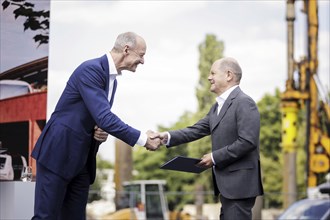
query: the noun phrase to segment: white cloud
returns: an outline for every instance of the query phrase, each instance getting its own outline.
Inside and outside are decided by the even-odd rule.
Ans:
[[[73,23],[79,23],[85,25],[91,25],[101,27],[112,24],[123,25],[131,24],[133,22],[137,25],[142,25],[145,23],[149,23],[156,24],[163,21],[175,19],[175,17],[183,13],[202,9],[206,4],[206,2],[200,1],[187,2],[181,1],[177,2],[169,1],[64,1],[54,2],[53,0],[51,11],[57,11],[57,15],[51,18],[53,22],[59,22],[68,24]]]

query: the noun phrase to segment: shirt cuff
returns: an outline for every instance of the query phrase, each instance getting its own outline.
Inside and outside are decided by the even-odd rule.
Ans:
[[[211,153],[211,157],[213,164],[214,166],[215,164],[215,162],[213,157],[213,153]]]
[[[141,132],[139,138],[136,143],[137,145],[141,146],[145,146],[147,142],[147,140],[148,138],[146,133]]]
[[[171,136],[169,132],[166,132],[168,137],[168,139],[166,143],[166,145],[167,147],[170,143]]]

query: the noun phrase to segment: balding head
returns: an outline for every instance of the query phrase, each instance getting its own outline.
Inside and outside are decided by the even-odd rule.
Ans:
[[[212,66],[210,70],[210,75],[209,73],[208,79],[211,84],[210,91],[218,95],[218,96],[222,94],[230,88],[236,85],[239,85],[242,76],[242,72],[240,67],[238,63],[235,59],[227,57],[215,61]]]
[[[127,44],[130,48],[135,48],[138,42],[145,45],[145,43],[144,39],[135,33],[133,32],[126,32],[119,35],[118,36],[116,40],[113,48],[112,51],[117,52],[121,52]]]
[[[220,71],[224,72],[226,71],[230,71],[234,74],[235,78],[235,82],[239,84],[242,77],[242,71],[240,66],[237,61],[233,58],[229,57],[225,57],[225,58],[220,59],[214,62],[218,63],[218,68],[219,66]]]

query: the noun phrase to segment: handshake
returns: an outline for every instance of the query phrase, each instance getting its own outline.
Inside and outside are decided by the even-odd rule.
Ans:
[[[148,139],[147,137],[147,141],[144,147],[146,147],[147,150],[151,151],[155,151],[160,148],[161,145],[165,145],[168,141],[168,133],[166,132],[156,132],[149,130],[146,132]]]
[[[147,136],[147,141],[145,145],[146,149],[150,151],[154,151],[158,149],[159,149],[162,144],[164,145],[167,143],[168,139],[168,133],[166,132],[156,132],[149,130],[146,132]],[[102,129],[95,125],[94,130],[94,139],[100,142],[104,142],[107,140],[108,134],[108,133],[102,130]]]

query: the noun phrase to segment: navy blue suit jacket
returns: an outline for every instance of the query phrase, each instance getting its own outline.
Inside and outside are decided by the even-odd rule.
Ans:
[[[66,179],[70,179],[79,173],[88,161],[88,165],[91,172],[91,184],[94,180],[95,176],[95,158],[99,143],[93,139],[94,131],[94,126],[96,125],[108,133],[134,147],[140,135],[140,131],[133,128],[121,121],[115,114],[111,112],[112,100],[108,101],[108,97],[109,87],[109,68],[107,56],[102,57],[86,61],[79,66],[77,68],[70,77],[53,113],[42,132],[36,144],[32,153],[32,157],[39,163],[50,170]]]

